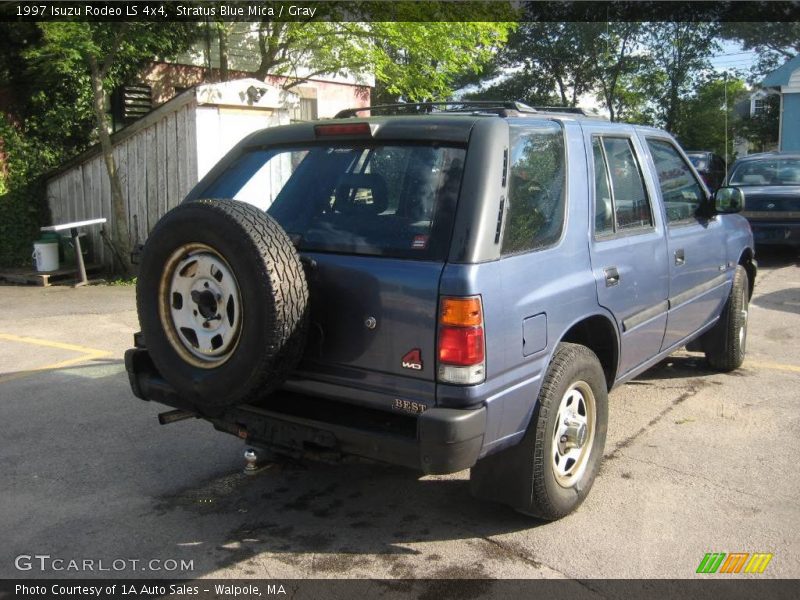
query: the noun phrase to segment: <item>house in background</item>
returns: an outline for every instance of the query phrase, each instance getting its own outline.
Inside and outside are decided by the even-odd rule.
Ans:
[[[219,40],[214,27],[210,27],[206,42],[199,42],[191,49],[173,60],[153,62],[140,73],[135,81],[119,88],[113,94],[111,105],[112,120],[116,131],[130,124],[148,112],[183,92],[200,84],[221,82],[222,78],[219,55]],[[369,106],[375,81],[374,75],[369,72],[352,73],[343,71],[332,74],[320,74],[299,63],[292,66],[293,77],[269,74],[262,78],[265,83],[281,89],[289,84],[289,91],[301,99],[292,109],[291,121],[303,121],[333,117],[338,112],[346,108]],[[258,36],[255,23],[237,23],[226,33],[227,80],[253,78],[259,66]]]
[[[789,152],[800,152],[800,53],[777,69],[768,74],[760,85],[766,90],[773,90],[780,94],[780,113],[778,150]]]
[[[134,81],[113,91],[110,106],[113,133],[112,142],[126,207],[128,232],[133,243],[143,243],[160,217],[177,204],[223,155],[247,134],[262,128],[335,116],[341,109],[369,106],[374,77],[370,74],[311,75],[302,65],[295,66],[293,79],[272,75],[254,80],[259,58],[253,51],[251,24],[242,23],[240,29],[231,33],[228,42],[230,60],[224,82],[217,62],[201,47],[170,62],[153,62],[142,71]],[[112,236],[118,226],[111,205],[110,184],[99,147],[95,146],[64,164],[47,178],[48,202],[54,222],[77,221],[106,216]],[[287,167],[261,174],[264,183],[258,205],[265,209],[290,172]],[[110,266],[114,260],[99,231],[92,231],[89,237],[95,260]]]

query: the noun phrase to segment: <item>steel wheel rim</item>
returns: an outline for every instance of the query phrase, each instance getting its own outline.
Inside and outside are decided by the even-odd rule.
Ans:
[[[159,313],[164,330],[174,350],[188,363],[201,368],[215,368],[227,361],[233,353],[240,337],[242,317],[241,295],[238,282],[231,268],[218,251],[204,244],[192,243],[180,246],[169,258],[162,273],[159,289]]]
[[[582,477],[588,464],[595,435],[596,415],[596,403],[594,394],[589,384],[583,381],[579,381],[572,384],[563,395],[558,407],[556,421],[553,431],[551,453],[551,465],[556,482],[563,487],[568,488],[573,487]]]

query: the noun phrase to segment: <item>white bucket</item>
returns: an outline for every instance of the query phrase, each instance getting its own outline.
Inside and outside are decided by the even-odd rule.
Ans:
[[[49,243],[35,242],[34,247],[33,258],[35,259],[36,269],[38,272],[52,271],[59,269],[59,246],[57,242]]]

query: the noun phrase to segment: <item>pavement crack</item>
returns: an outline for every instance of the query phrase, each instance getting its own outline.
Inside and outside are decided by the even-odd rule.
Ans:
[[[505,558],[513,558],[525,563],[537,569],[541,569],[544,566],[558,572],[558,571],[532,558],[522,551],[517,549],[510,545],[483,535],[481,539],[495,547],[498,554]]]
[[[590,582],[575,578],[567,573],[548,564],[534,559],[522,550],[513,546],[483,535],[480,539],[490,544],[496,549],[496,553],[505,558],[515,559],[525,563],[539,570],[546,569],[558,574],[565,578],[570,580],[589,591],[602,597],[606,597],[600,590],[592,586]]]
[[[618,457],[619,453],[623,450],[629,447],[652,427],[658,424],[662,419],[673,411],[675,407],[696,395],[707,383],[701,380],[693,380],[687,389],[670,403],[667,407],[662,410],[645,425],[638,430],[615,445],[614,449],[604,455],[604,460],[612,460]]]
[[[780,499],[787,502],[792,502],[794,499],[781,498],[772,494],[765,496],[755,494],[736,488],[731,487],[717,482],[704,476],[672,467],[667,466],[656,462],[638,457],[626,456],[626,460],[629,460],[660,468],[667,471],[675,473],[684,477],[688,477],[700,480],[714,487],[728,491],[738,493],[761,501],[773,499]]]

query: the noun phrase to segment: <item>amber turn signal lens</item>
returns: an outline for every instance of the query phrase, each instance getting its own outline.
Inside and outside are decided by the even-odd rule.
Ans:
[[[460,326],[477,326],[482,325],[482,307],[480,297],[474,296],[475,297],[455,298],[443,298],[441,303],[440,322],[443,325]]]

